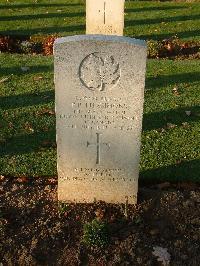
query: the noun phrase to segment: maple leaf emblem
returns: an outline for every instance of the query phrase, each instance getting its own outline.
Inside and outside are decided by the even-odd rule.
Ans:
[[[99,53],[93,53],[84,58],[80,65],[79,72],[79,76],[81,81],[83,85],[89,89],[94,91],[95,90],[104,91],[109,88],[111,88],[117,84],[120,79],[120,69],[119,64],[115,62],[113,56],[106,56],[104,59],[97,54]]]

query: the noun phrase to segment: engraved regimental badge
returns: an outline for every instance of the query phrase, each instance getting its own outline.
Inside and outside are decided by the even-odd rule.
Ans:
[[[82,61],[79,68],[79,76],[82,83],[87,89],[94,91],[105,91],[109,89],[111,89],[116,86],[120,79],[121,73],[119,63],[115,62],[113,56],[106,56],[105,58],[101,57],[98,53],[92,53],[85,57]]]

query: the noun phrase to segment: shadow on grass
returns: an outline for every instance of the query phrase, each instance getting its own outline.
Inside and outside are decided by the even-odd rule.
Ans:
[[[191,15],[189,16],[179,16],[171,17],[157,18],[153,19],[131,20],[126,20],[125,23],[125,27],[133,26],[144,25],[159,24],[163,22],[163,23],[184,21],[191,20],[195,20],[200,19],[200,15],[195,15],[191,16]]]
[[[179,108],[167,111],[152,113],[148,114],[144,114],[143,119],[143,131],[149,131],[149,130],[165,128],[168,122],[169,123],[179,126],[182,126],[189,127],[189,125],[182,124],[186,122],[188,123],[188,124],[192,122],[196,122],[200,120],[200,107],[198,106],[190,106],[192,107]],[[191,111],[191,115],[189,116],[186,115],[185,111]]]
[[[193,38],[199,36],[200,36],[200,30],[192,30],[194,31],[189,31],[177,32],[177,31],[174,33],[165,33],[157,34],[159,33],[144,35],[134,35],[130,36],[129,34],[129,37],[137,38],[147,40],[151,40],[149,39],[156,40],[163,40],[163,39],[172,37],[176,35],[179,38],[191,38],[191,37]]]
[[[157,7],[153,6],[155,7],[149,7],[133,8],[125,8],[125,12],[127,13],[136,12],[154,11],[159,11],[170,10],[185,9],[188,7],[184,6],[163,6]]]
[[[18,75],[25,75],[37,73],[41,73],[41,74],[45,72],[52,72],[53,74],[53,64],[51,65],[39,65],[29,66],[29,69],[26,71],[22,71],[21,67],[0,67],[0,75],[13,75],[11,74]],[[24,63],[23,63],[22,67],[27,65]]]
[[[59,17],[57,18],[77,17],[82,17],[86,14],[83,12],[77,12],[75,13],[55,13],[41,14],[29,15],[11,16],[4,16],[0,17],[0,21],[9,21],[18,20],[18,21],[22,20],[26,20],[43,19],[52,18]]]
[[[200,174],[199,176],[200,170],[200,160],[198,159],[193,159],[195,160],[187,161],[182,161],[177,164],[162,167],[154,169],[145,170],[140,172],[140,177],[139,181],[140,185],[143,184],[151,184],[161,182],[168,182],[166,181],[173,182],[189,181],[194,182],[200,182]]]
[[[13,9],[20,8],[28,8],[47,7],[45,8],[52,7],[66,7],[73,6],[78,7],[76,6],[81,6],[84,4],[76,3],[70,3],[66,4],[58,3],[59,4],[51,3],[47,4],[43,3],[37,3],[33,4],[14,4],[0,5],[0,9],[10,9],[15,8]]]
[[[0,145],[0,152],[1,156],[10,155],[25,154],[23,153],[38,152],[43,151],[46,149],[52,148],[56,149],[56,129],[51,131],[45,132],[40,132],[32,134],[28,134],[20,136],[16,136],[9,139],[4,143]]]
[[[182,73],[174,75],[159,75],[156,77],[147,77],[146,82],[146,89],[154,90],[154,89],[166,86],[172,85],[176,85],[182,83],[187,83],[198,82],[200,81],[200,77],[199,72],[190,72],[188,73]]]
[[[29,29],[9,30],[7,31],[0,31],[0,35],[13,35],[20,36],[24,35],[27,36],[35,34],[56,34],[68,32],[81,31],[85,30],[85,25],[67,25],[69,26],[64,26],[56,27],[58,26],[48,27],[39,28]]]
[[[36,105],[50,103],[50,102],[54,102],[55,97],[55,93],[52,89],[51,91],[46,91],[37,93],[29,94],[25,94],[9,96],[0,97],[0,105],[3,111],[4,110],[16,108],[20,108],[23,107]]]

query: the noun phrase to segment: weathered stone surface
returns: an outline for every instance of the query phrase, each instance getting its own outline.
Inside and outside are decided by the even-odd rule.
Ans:
[[[54,49],[55,65],[56,106],[57,128],[58,168],[59,181],[58,186],[58,197],[60,201],[85,202],[92,202],[96,200],[101,200],[114,203],[121,202],[135,203],[137,198],[140,146],[140,141],[142,121],[146,59],[146,47],[145,42],[125,37],[92,35],[61,38],[56,41]]]
[[[87,0],[86,3],[86,34],[94,34],[115,35],[121,36],[123,35],[124,23],[124,0]]]

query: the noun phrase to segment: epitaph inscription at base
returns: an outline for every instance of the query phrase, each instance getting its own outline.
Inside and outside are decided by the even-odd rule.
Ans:
[[[58,158],[58,200],[68,202],[92,202],[100,200],[115,203],[136,203],[137,197],[141,133],[143,106],[146,59],[146,47],[145,42],[124,37],[89,35],[87,36],[77,36],[61,38],[56,41],[54,46],[55,66],[56,112]]]

